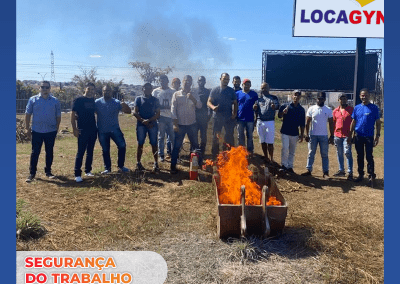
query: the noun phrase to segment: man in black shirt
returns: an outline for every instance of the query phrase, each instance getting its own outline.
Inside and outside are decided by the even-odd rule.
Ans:
[[[78,150],[75,162],[75,178],[76,182],[82,182],[81,169],[84,154],[86,150],[85,176],[90,177],[94,176],[91,172],[92,169],[93,153],[94,148],[97,137],[97,130],[95,118],[95,99],[94,101],[95,85],[90,82],[86,84],[85,92],[82,97],[79,97],[74,100],[71,115],[71,122],[74,136],[78,138]]]

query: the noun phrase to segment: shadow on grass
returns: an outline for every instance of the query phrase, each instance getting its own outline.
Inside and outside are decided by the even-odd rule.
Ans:
[[[285,227],[283,233],[266,238],[251,236],[241,239],[229,238],[223,241],[230,245],[232,250],[231,255],[231,260],[250,261],[257,261],[261,259],[269,259],[271,256],[276,255],[290,259],[296,259],[312,257],[318,255],[322,249],[322,245],[313,237],[313,229],[309,227]]]

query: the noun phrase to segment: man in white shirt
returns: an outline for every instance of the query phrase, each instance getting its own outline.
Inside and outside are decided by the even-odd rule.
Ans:
[[[302,176],[310,176],[313,168],[314,159],[316,151],[318,144],[320,145],[320,151],[322,160],[323,176],[325,178],[329,177],[329,160],[328,156],[329,144],[333,144],[334,136],[334,128],[332,110],[324,105],[326,98],[326,92],[319,92],[317,98],[317,104],[312,106],[307,110],[306,117],[306,134],[305,141],[308,142],[308,149],[309,149],[307,161],[307,172],[303,173]],[[329,122],[330,137],[328,138],[327,126],[327,122]]]
[[[154,89],[151,95],[159,100],[160,108],[160,116],[158,120],[158,156],[160,157],[161,163],[165,161],[164,155],[165,141],[165,137],[167,134],[167,158],[171,155],[172,151],[172,144],[174,140],[174,136],[173,125],[171,115],[171,102],[173,94],[176,90],[169,88],[168,85],[169,81],[167,75],[160,75],[160,81],[161,87]]]

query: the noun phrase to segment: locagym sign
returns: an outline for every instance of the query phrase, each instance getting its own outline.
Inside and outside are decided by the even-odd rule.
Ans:
[[[293,36],[298,37],[327,37],[380,38],[384,38],[384,0],[295,0]]]

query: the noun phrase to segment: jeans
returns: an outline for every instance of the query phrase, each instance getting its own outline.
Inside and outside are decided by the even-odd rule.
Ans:
[[[137,137],[138,145],[142,146],[145,142],[146,136],[148,134],[150,144],[153,146],[157,145],[157,142],[158,128],[156,123],[153,127],[149,128],[143,125],[137,125],[136,129],[136,133]]]
[[[318,144],[320,145],[320,150],[322,161],[322,165],[323,171],[324,173],[329,171],[329,160],[328,155],[329,143],[328,136],[322,135],[310,135],[310,140],[308,144],[308,151],[309,149],[307,160],[307,164],[306,168],[311,172],[312,172],[314,160],[315,155]]]
[[[177,163],[177,159],[178,159],[180,149],[182,146],[185,135],[187,134],[191,144],[197,148],[198,148],[198,139],[196,131],[196,124],[191,124],[193,125],[179,125],[179,131],[175,133],[175,140],[174,140],[172,153],[171,160],[171,167],[175,167]]]
[[[364,174],[364,148],[365,150],[365,154],[367,162],[367,173],[371,176],[375,178],[374,168],[373,149],[374,140],[373,136],[369,137],[362,137],[357,135],[356,134],[354,143],[357,154],[358,171],[359,175],[363,176]]]
[[[114,131],[105,133],[100,133],[98,134],[99,138],[99,141],[102,148],[104,164],[105,170],[107,170],[111,171],[111,167],[110,146],[110,138],[114,141],[117,146],[118,150],[118,167],[120,168],[124,167],[126,149],[126,145],[125,141],[124,136],[120,128],[119,128]]]
[[[212,154],[214,158],[216,158],[219,152],[219,139],[222,137],[217,137],[216,133],[221,133],[223,127],[224,129],[225,127],[225,133],[224,142],[232,146],[234,146],[234,129],[236,124],[236,120],[232,120],[230,117],[226,118],[220,117],[215,117],[217,118],[213,118],[213,127]]]
[[[174,139],[173,123],[171,118],[160,116],[159,120],[158,121],[158,153],[159,157],[164,157],[165,140],[165,136],[167,133],[167,154],[171,155],[172,151],[172,146]]]
[[[86,151],[85,173],[87,173],[91,172],[92,168],[93,154],[95,143],[97,139],[97,129],[93,130],[81,130],[81,132],[78,138],[78,150],[76,155],[74,172],[75,170],[75,177],[81,176],[82,171],[81,170],[82,163],[83,161],[83,157]]]
[[[200,133],[200,142],[201,140],[200,146],[201,154],[204,155],[206,147],[207,141],[208,119],[207,121],[203,120],[204,121],[197,121],[196,126],[196,135],[198,136],[199,131]],[[193,146],[192,147],[193,149]]]
[[[334,142],[337,149],[337,155],[339,166],[339,170],[343,172],[345,171],[344,164],[344,157],[343,153],[344,153],[347,159],[348,170],[348,174],[353,172],[353,159],[351,149],[351,143],[350,146],[347,142],[347,137],[343,138],[340,138],[335,136],[334,138]]]
[[[281,157],[281,161],[282,165],[288,169],[293,169],[294,157],[298,139],[298,136],[294,136],[283,134],[281,134],[282,144]]]
[[[238,130],[238,144],[242,146],[245,146],[245,132],[246,130],[247,145],[247,149],[250,154],[254,151],[253,136],[254,126],[254,122],[238,121],[237,132]]]
[[[51,173],[51,168],[53,160],[53,150],[57,133],[57,131],[45,133],[41,133],[32,131],[32,150],[30,162],[30,174],[35,175],[37,170],[37,166],[40,153],[43,142],[44,142],[46,155],[45,159],[46,161],[46,165],[44,169],[45,173]]]

